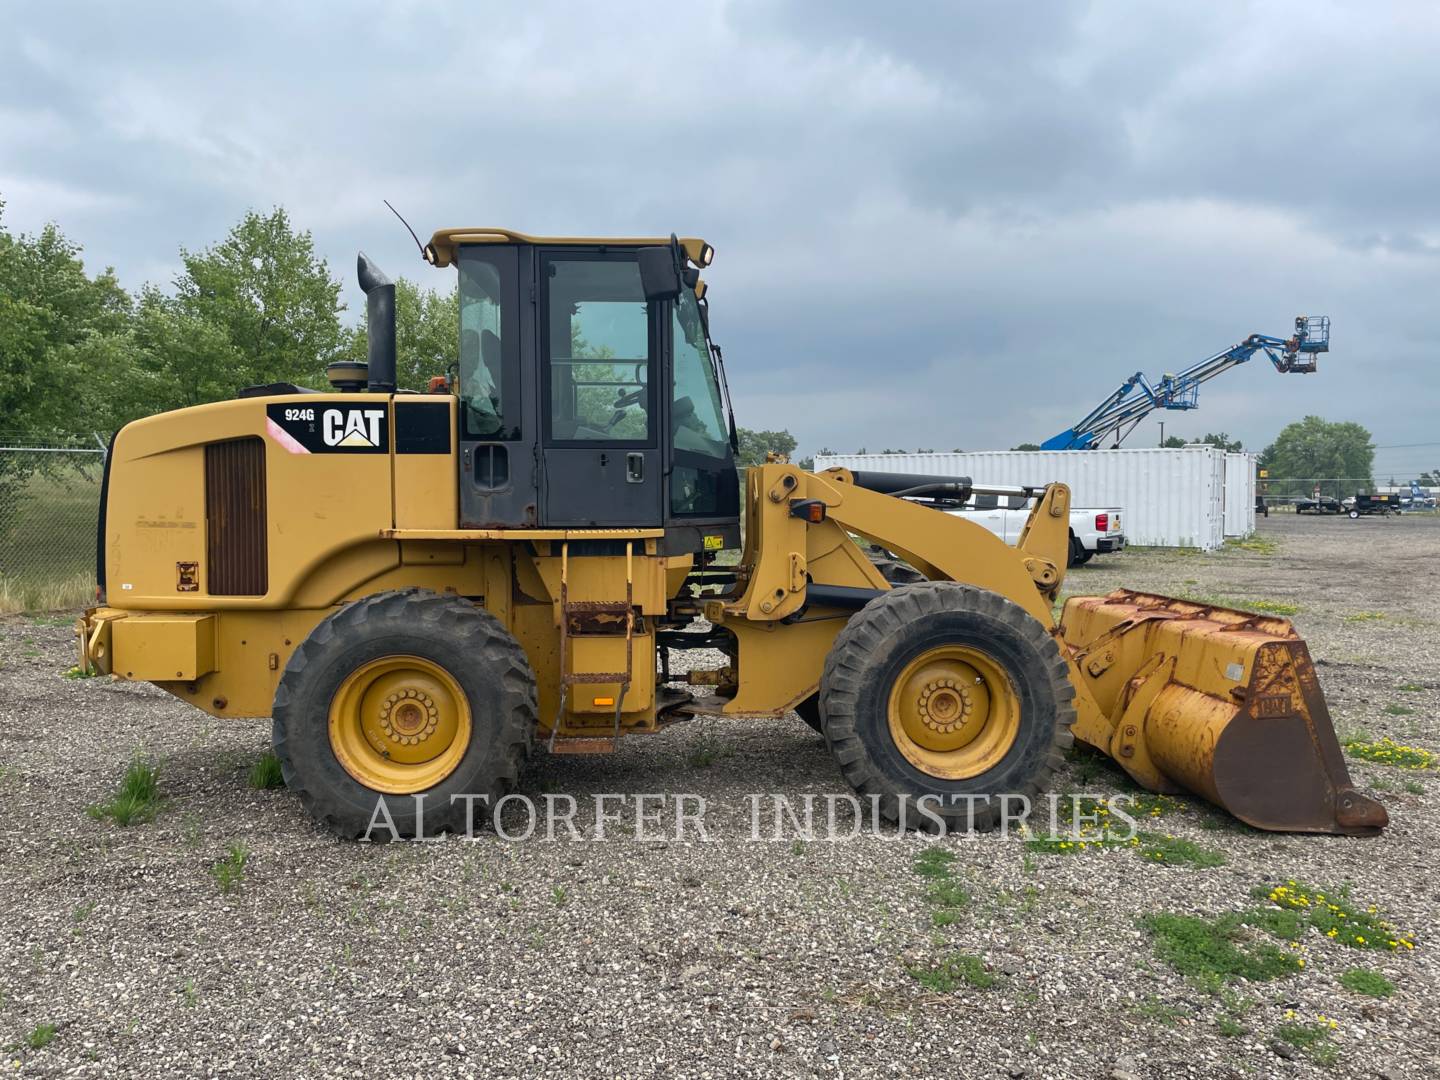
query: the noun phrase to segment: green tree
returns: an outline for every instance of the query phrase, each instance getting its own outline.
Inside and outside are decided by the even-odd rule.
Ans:
[[[1160,445],[1164,448],[1180,448],[1192,445],[1210,445],[1229,452],[1236,452],[1243,449],[1242,442],[1237,439],[1231,439],[1225,431],[1217,433],[1208,433],[1197,439],[1189,439],[1179,436],[1167,436]]]
[[[1228,452],[1240,452],[1243,448],[1242,440],[1232,439],[1224,431],[1217,433],[1208,433],[1201,438],[1199,442],[1217,447]]]
[[[743,468],[765,464],[767,453],[774,453],[788,458],[798,446],[796,439],[787,431],[756,431],[738,427],[737,432],[739,443],[738,466]]]
[[[443,293],[426,289],[405,277],[396,280],[397,360],[397,387],[424,392],[431,377],[453,371],[458,367],[459,345],[459,313],[458,286]],[[357,360],[367,355],[367,332],[363,323],[351,331],[346,352]]]
[[[1038,451],[1042,448],[1037,444],[1029,442],[1025,442],[1011,448],[1013,451]]]
[[[123,383],[123,373],[114,370],[126,351],[131,302],[110,268],[91,279],[84,270],[79,246],[66,238],[53,223],[45,226],[36,236],[9,234],[0,222],[0,422],[6,433],[41,436],[110,429],[113,417],[107,387]]]
[[[220,243],[197,253],[181,249],[184,272],[175,279],[173,296],[149,286],[142,294],[135,331],[156,398],[148,412],[228,398],[241,386],[281,381],[323,386],[325,366],[339,354],[346,337],[341,322],[340,282],[332,277],[325,261],[316,254],[310,233],[295,231],[283,207],[264,215],[250,210]]]
[[[1307,416],[1303,420],[1286,425],[1272,444],[1262,452],[1260,462],[1267,468],[1272,479],[1301,478],[1349,478],[1369,480],[1373,468],[1374,448],[1369,431],[1355,422],[1331,422],[1316,416]]]

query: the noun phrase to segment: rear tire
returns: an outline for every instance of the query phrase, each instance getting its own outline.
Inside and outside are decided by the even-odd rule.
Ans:
[[[1072,567],[1082,565],[1089,561],[1093,555],[1072,532],[1070,538],[1070,549],[1068,566]]]
[[[392,839],[386,812],[401,837],[465,831],[468,824],[485,821],[498,800],[514,788],[537,722],[535,677],[518,642],[492,614],[463,599],[415,589],[377,594],[348,605],[320,623],[292,654],[277,690],[273,711],[273,742],[287,786],[296,792],[316,822],[346,838]],[[485,799],[451,801],[461,795],[489,796]]]
[[[892,823],[904,819],[909,826],[940,827],[919,813],[919,798],[944,822],[945,830],[992,827],[1002,814],[1001,794],[1023,795],[1033,803],[1062,764],[1062,751],[1073,744],[1074,690],[1056,642],[1047,628],[1016,604],[995,593],[953,582],[927,582],[884,594],[867,604],[837,637],[824,667],[819,698],[826,740],[849,785],[863,797],[878,796],[881,814]]]

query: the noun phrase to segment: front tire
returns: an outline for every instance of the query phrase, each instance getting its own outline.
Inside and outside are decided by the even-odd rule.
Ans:
[[[1001,795],[1015,794],[1035,802],[1062,763],[1062,751],[1073,743],[1074,695],[1067,666],[1050,631],[1018,605],[995,593],[955,582],[927,582],[884,594],[867,604],[837,637],[825,664],[819,696],[825,736],[847,782],[863,797],[878,796],[880,811],[887,820],[937,828],[937,823],[919,812],[924,805],[950,829],[993,827],[1002,813]]]
[[[514,787],[536,725],[536,681],[520,644],[492,614],[465,600],[416,589],[378,594],[350,604],[321,622],[292,654],[277,690],[273,712],[273,742],[287,786],[296,791],[314,819],[342,837],[392,838],[387,816],[401,837],[465,831],[468,825],[486,819],[490,808]]]

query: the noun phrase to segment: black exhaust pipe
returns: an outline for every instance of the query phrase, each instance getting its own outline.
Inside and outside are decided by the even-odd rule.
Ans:
[[[358,254],[357,271],[360,288],[366,294],[368,354],[367,388],[370,392],[393,393],[396,388],[396,339],[395,284],[362,252]]]

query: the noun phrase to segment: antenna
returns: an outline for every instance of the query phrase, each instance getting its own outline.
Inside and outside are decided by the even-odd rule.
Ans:
[[[421,253],[423,259],[424,256],[424,246],[419,240],[413,229],[398,211],[386,200],[382,200],[395,216],[400,220],[412,237]]]

